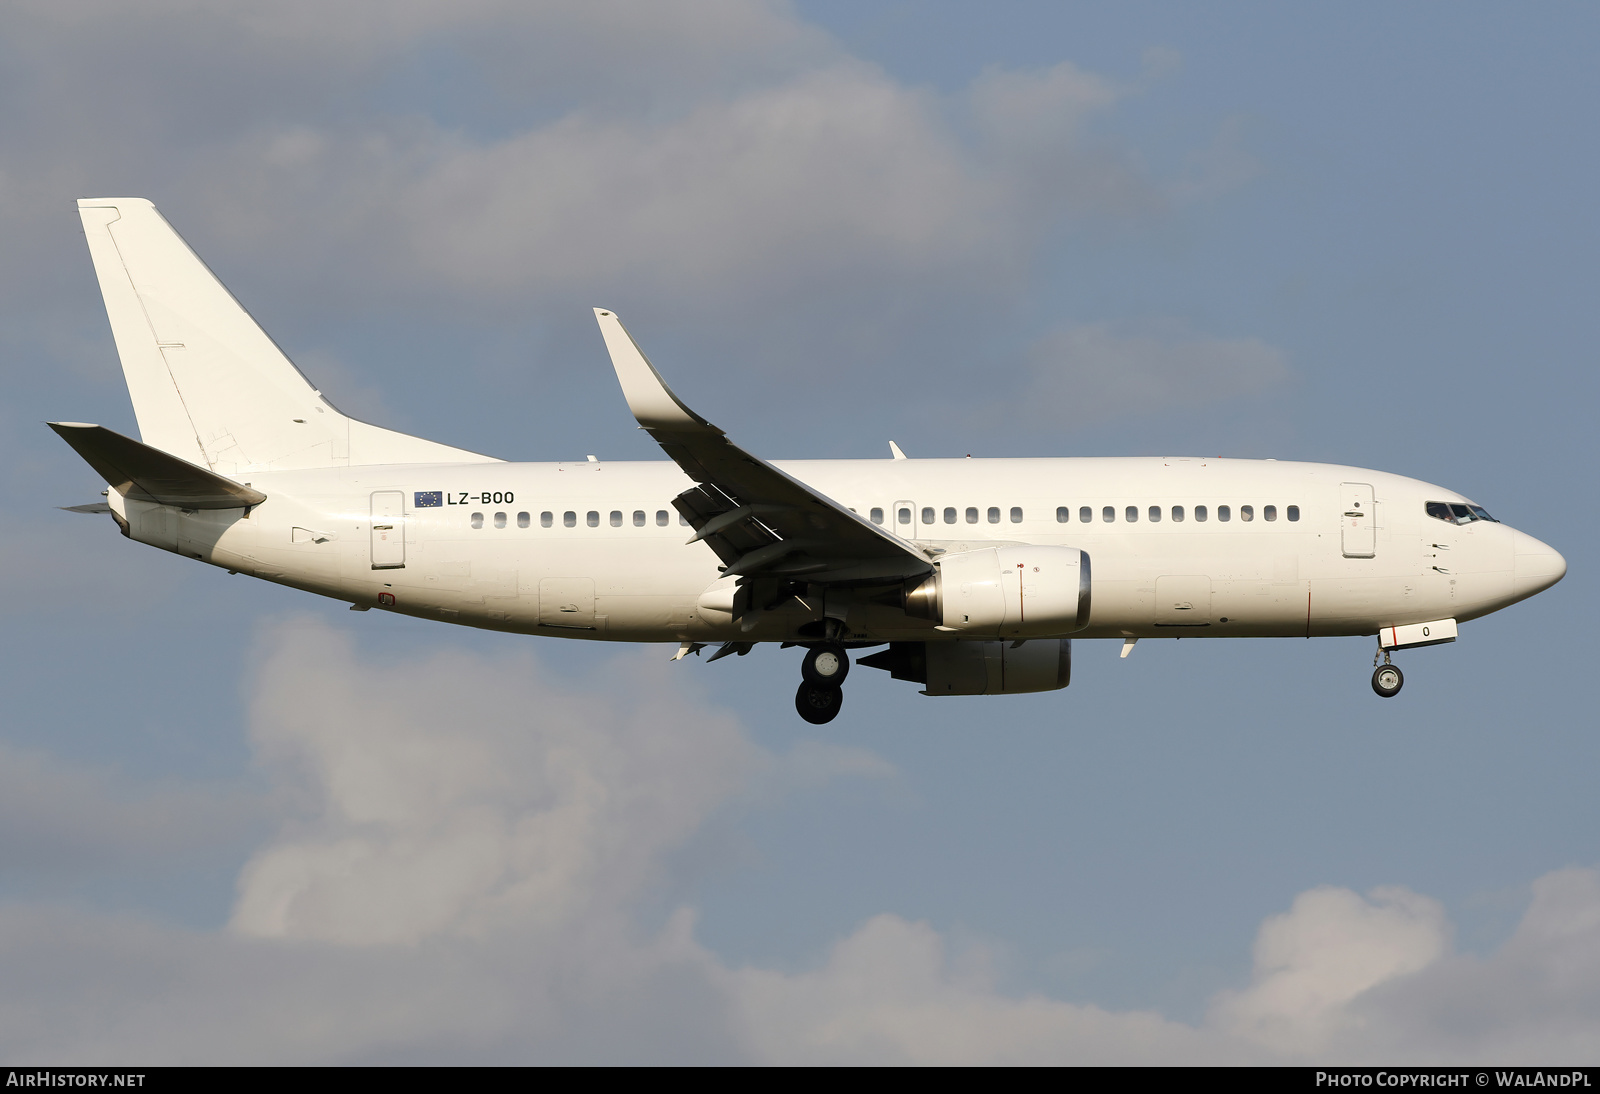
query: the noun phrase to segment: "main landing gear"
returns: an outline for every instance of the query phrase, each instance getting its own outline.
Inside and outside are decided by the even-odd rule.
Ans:
[[[1390,651],[1381,649],[1382,665],[1378,664],[1378,653],[1374,658],[1375,669],[1371,682],[1374,692],[1381,697],[1388,698],[1395,696],[1401,690],[1404,680],[1401,670],[1391,663]]]
[[[796,709],[802,719],[812,724],[826,724],[836,717],[842,706],[842,683],[849,671],[850,663],[846,650],[836,643],[828,642],[807,649],[801,665],[803,680],[796,694]]]

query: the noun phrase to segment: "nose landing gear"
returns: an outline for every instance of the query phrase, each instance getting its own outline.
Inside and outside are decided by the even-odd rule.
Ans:
[[[1389,650],[1381,650],[1383,664],[1378,665],[1378,655],[1374,659],[1375,668],[1371,682],[1374,692],[1381,697],[1388,698],[1395,696],[1401,690],[1404,680],[1401,670],[1392,664]]]
[[[850,665],[848,654],[842,646],[828,642],[807,649],[801,665],[803,680],[796,694],[796,709],[802,719],[812,724],[826,724],[836,717],[842,705],[841,685],[848,673]]]

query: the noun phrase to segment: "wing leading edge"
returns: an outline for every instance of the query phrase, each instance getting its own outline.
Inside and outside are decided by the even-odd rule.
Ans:
[[[623,392],[637,421],[698,486],[679,495],[672,503],[696,531],[689,542],[704,541],[724,563],[724,574],[744,579],[779,578],[819,585],[883,585],[925,576],[934,569],[928,559],[909,544],[763,460],[734,445],[721,430],[688,408],[669,388],[612,311],[596,308],[595,314]]]

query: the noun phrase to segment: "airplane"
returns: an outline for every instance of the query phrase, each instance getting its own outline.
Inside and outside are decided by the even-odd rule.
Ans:
[[[1143,638],[1376,636],[1372,690],[1392,698],[1404,684],[1392,652],[1456,641],[1459,626],[1548,589],[1566,574],[1562,555],[1453,490],[1398,475],[1340,465],[1201,457],[909,459],[892,440],[889,459],[770,462],[742,448],[677,397],[609,308],[594,313],[629,410],[669,459],[653,462],[512,463],[351,419],[315,389],[147,199],[81,199],[77,204],[138,424],[139,441],[92,423],[48,423],[106,481],[105,502],[65,508],[111,515],[125,537],[218,567],[378,610],[499,631],[597,641],[677,643],[676,660],[717,644],[708,662],[770,642],[803,650],[795,709],[806,722],[823,725],[839,713],[852,652],[882,647],[856,661],[937,696],[1029,693],[1068,687],[1073,639],[1120,639],[1124,658]]]

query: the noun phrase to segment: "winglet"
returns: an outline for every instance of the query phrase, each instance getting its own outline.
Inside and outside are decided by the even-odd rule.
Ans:
[[[612,311],[595,307],[594,312],[620,384],[631,411],[640,425],[648,429],[661,429],[677,432],[722,432],[684,405],[668,387]]]
[[[893,460],[907,460],[906,456],[895,441],[890,440],[889,445]]]

